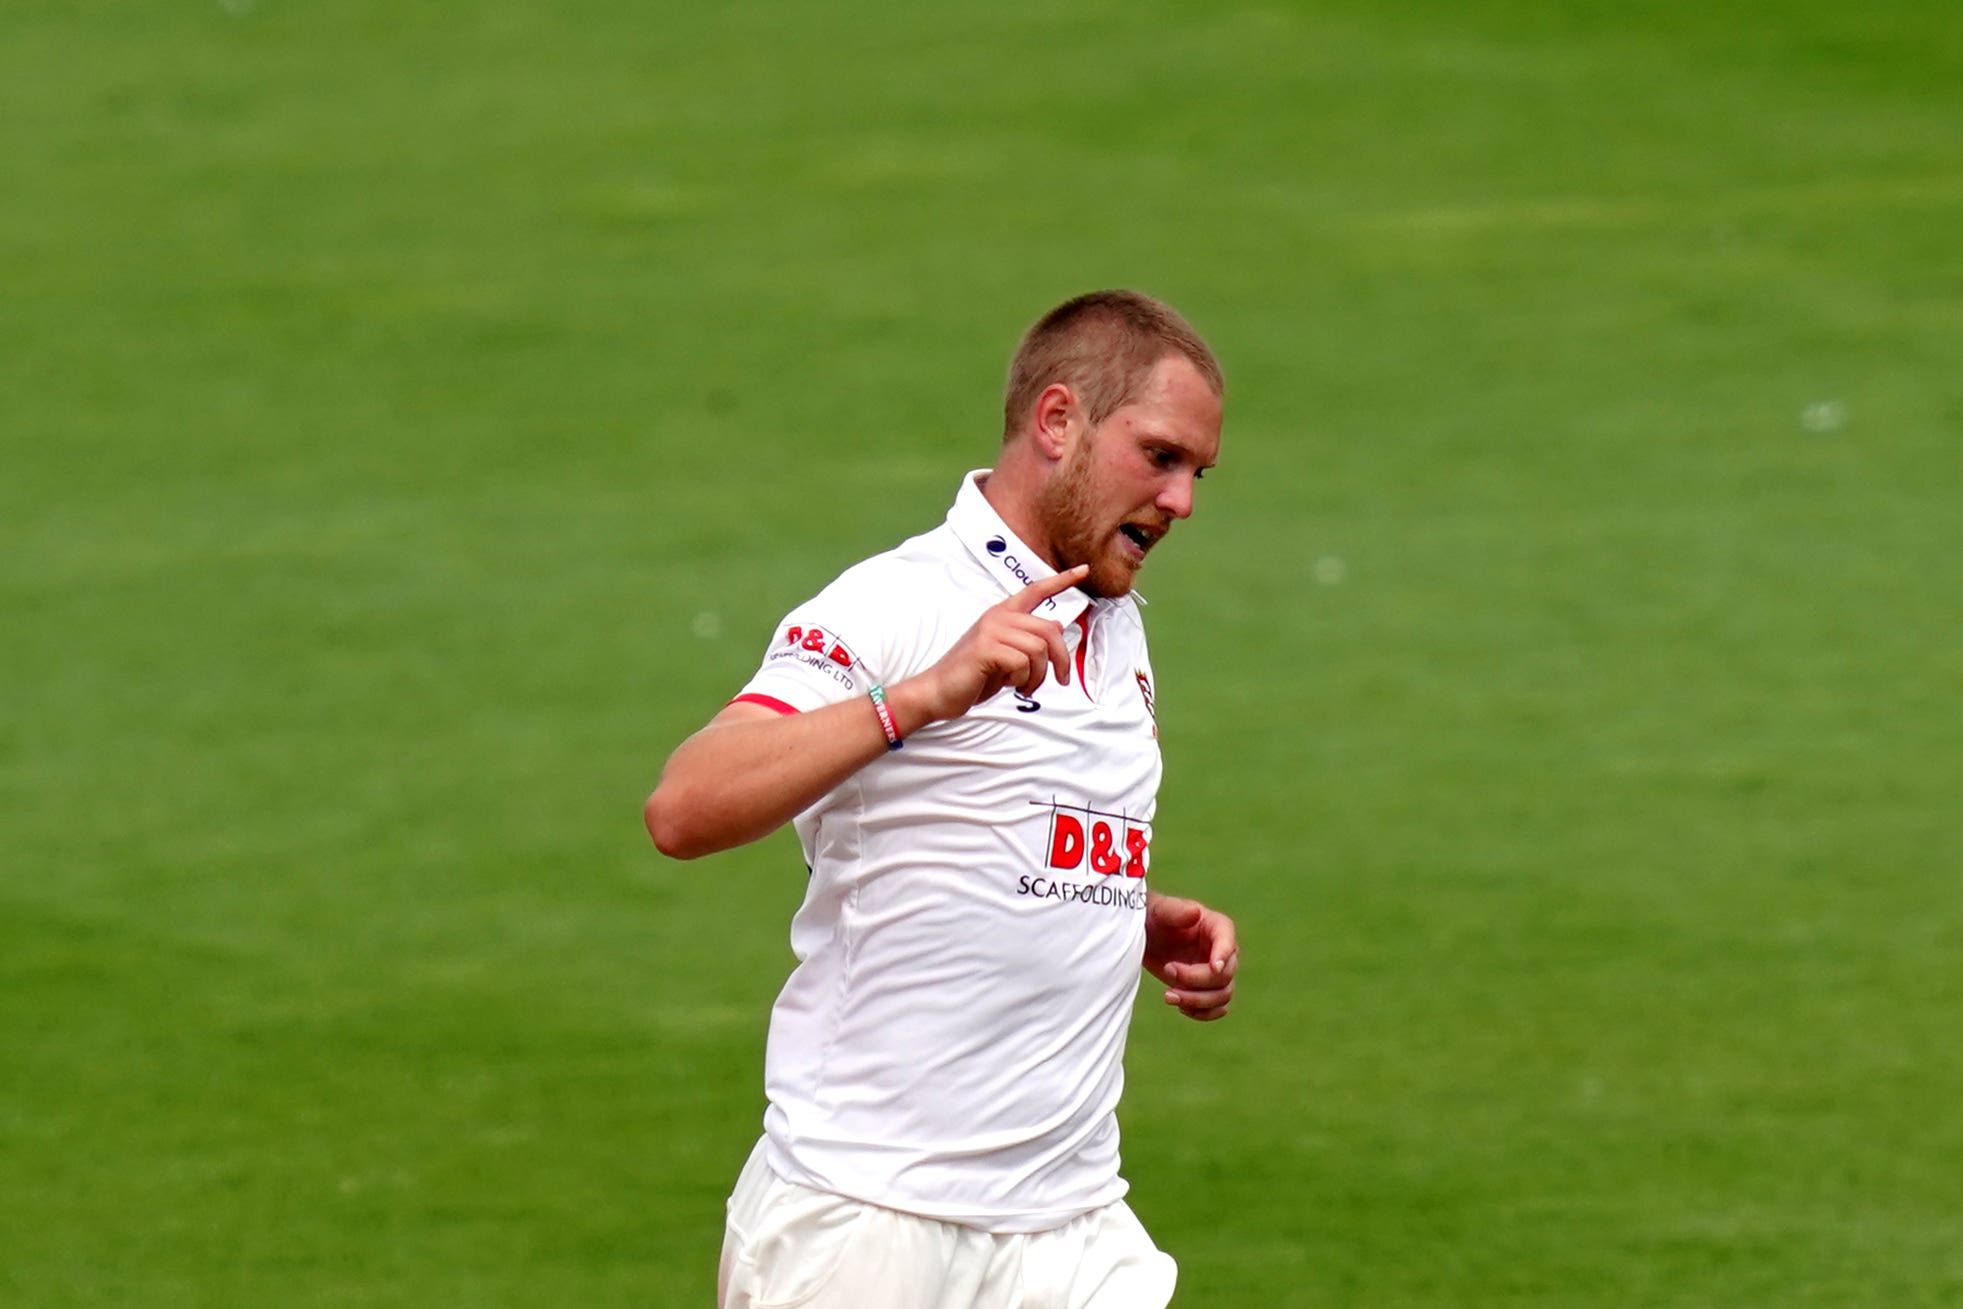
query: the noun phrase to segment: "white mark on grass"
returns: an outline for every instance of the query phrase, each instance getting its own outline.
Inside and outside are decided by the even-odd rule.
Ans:
[[[1801,412],[1800,421],[1803,428],[1811,433],[1822,434],[1837,432],[1845,426],[1848,416],[1846,405],[1836,400],[1824,400],[1810,404]]]
[[[718,638],[722,631],[722,622],[719,614],[713,611],[704,611],[697,614],[691,624],[691,631],[698,639],[711,640]]]
[[[258,7],[258,0],[217,0],[219,8],[233,17],[242,17],[250,13]]]
[[[1340,556],[1326,555],[1317,559],[1313,566],[1313,576],[1318,583],[1325,586],[1341,585],[1348,577],[1348,566]]]

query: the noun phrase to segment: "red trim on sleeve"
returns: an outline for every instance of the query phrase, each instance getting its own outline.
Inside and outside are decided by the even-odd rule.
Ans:
[[[729,704],[744,703],[754,703],[784,715],[796,714],[800,711],[793,706],[774,697],[758,693],[745,693],[734,698]]]

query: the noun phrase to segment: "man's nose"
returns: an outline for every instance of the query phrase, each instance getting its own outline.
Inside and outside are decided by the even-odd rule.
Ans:
[[[1189,473],[1181,473],[1169,480],[1155,501],[1155,506],[1163,512],[1181,520],[1190,517],[1193,511],[1195,478]]]

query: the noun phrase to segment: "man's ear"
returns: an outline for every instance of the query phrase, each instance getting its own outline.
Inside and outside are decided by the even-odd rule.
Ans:
[[[1033,433],[1037,448],[1048,458],[1060,462],[1069,451],[1072,441],[1082,430],[1082,411],[1076,396],[1069,386],[1059,382],[1051,384],[1040,393],[1033,407]]]

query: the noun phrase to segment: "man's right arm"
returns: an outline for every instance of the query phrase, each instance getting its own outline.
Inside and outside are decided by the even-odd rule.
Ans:
[[[871,700],[861,696],[812,711],[784,713],[750,702],[731,703],[673,753],[643,813],[657,848],[672,858],[691,859],[752,841],[769,833],[889,749]],[[916,711],[902,714],[904,683],[889,693],[889,706],[903,735],[925,723]]]
[[[731,703],[673,753],[643,811],[656,847],[671,857],[690,860],[766,836],[888,750],[888,742],[871,700],[857,696],[810,712],[784,714],[752,702]],[[1068,682],[1069,660],[1059,625],[1033,616],[1035,605],[1082,580],[1087,570],[1079,567],[1032,584],[1005,602],[988,609],[936,665],[887,689],[887,705],[903,738],[936,721],[957,717],[1010,684],[1032,695],[1054,668],[1059,681]]]

